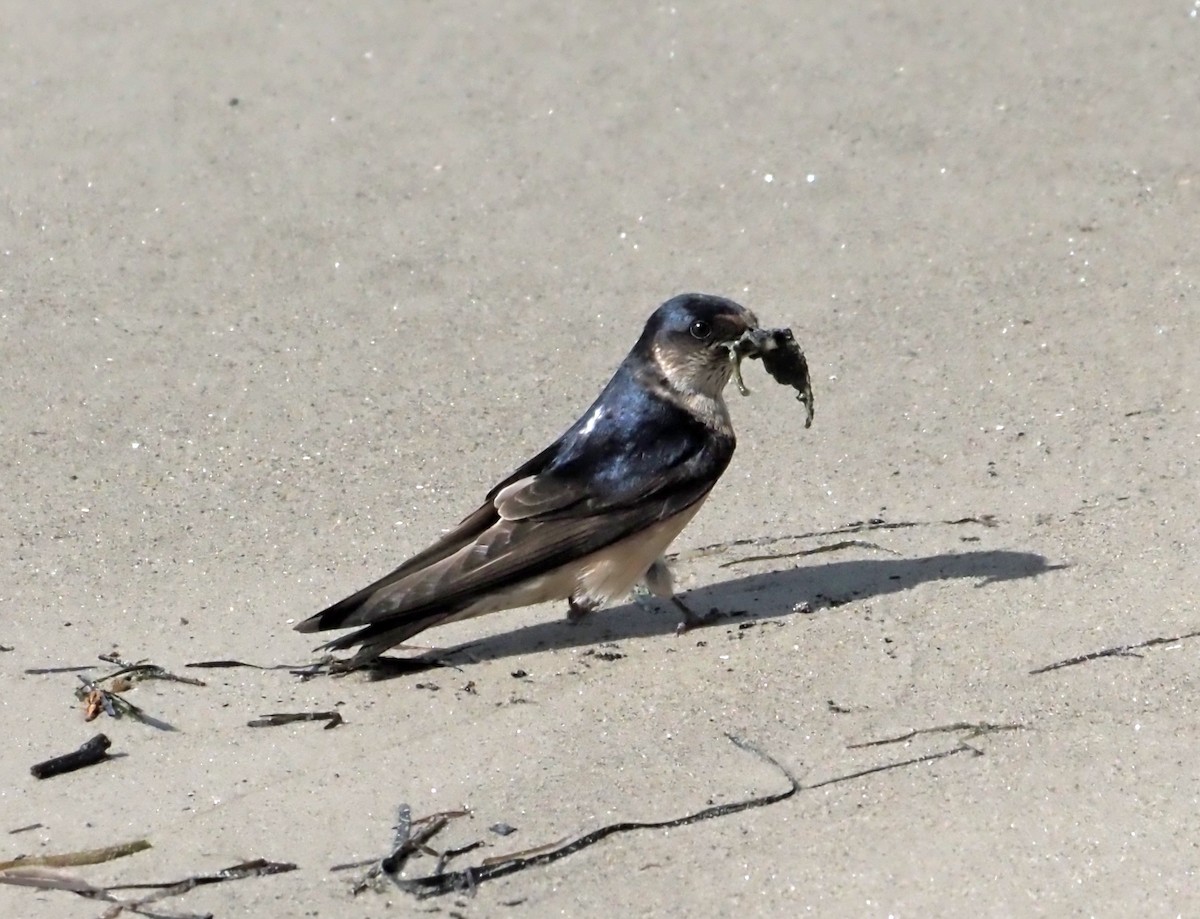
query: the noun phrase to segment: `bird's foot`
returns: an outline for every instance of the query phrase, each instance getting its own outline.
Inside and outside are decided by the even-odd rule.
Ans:
[[[671,602],[683,613],[684,619],[677,624],[675,631],[675,635],[682,635],[696,628],[709,625],[725,617],[724,614],[715,609],[706,614],[698,614],[676,597],[670,597]]]
[[[573,624],[577,624],[596,608],[598,604],[591,601],[581,601],[572,596],[569,600],[569,607],[567,615],[568,621]]]

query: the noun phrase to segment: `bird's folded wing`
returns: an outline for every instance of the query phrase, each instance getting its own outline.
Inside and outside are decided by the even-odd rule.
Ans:
[[[426,549],[413,556],[391,572],[360,590],[296,625],[297,631],[310,632],[341,627],[355,611],[361,612],[361,607],[372,595],[414,573],[428,568],[458,551],[475,540],[497,522],[499,516],[492,500],[495,493],[514,480],[542,470],[553,458],[558,446],[556,442],[524,464],[491,490],[484,503]]]
[[[661,456],[643,458],[644,468],[627,468],[621,476],[606,478],[590,468],[552,468],[533,472],[537,465],[554,466],[541,454],[492,490],[488,501],[441,540],[382,579],[298,625],[302,632],[362,625],[393,617],[417,617],[438,609],[451,610],[464,607],[483,592],[500,589],[546,573],[614,543],[658,521],[675,515],[705,497],[728,461],[729,453],[705,439],[690,439],[672,452],[668,463]]]

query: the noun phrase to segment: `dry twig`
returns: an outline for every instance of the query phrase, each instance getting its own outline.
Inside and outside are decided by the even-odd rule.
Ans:
[[[1172,644],[1200,637],[1200,630],[1172,637],[1157,637],[1137,643],[1108,648],[1059,661],[1029,671],[1030,675],[1036,675],[1108,657],[1141,657],[1136,652],[1142,649],[1156,646]]]
[[[66,853],[24,857],[0,863],[0,871],[18,867],[72,867],[98,864],[124,857],[151,848],[151,844],[144,839],[132,842]]]
[[[37,779],[43,779],[96,764],[108,758],[107,751],[111,745],[110,739],[105,734],[98,734],[70,753],[55,757],[32,766],[30,771]]]

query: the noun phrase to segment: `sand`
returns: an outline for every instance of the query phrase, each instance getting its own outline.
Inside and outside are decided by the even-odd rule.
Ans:
[[[1200,828],[1198,750],[1200,358],[1196,53],[1200,22],[1189,3],[911,4],[446,4],[160,5],[102,0],[84,5],[11,3],[0,17],[0,315],[3,526],[0,530],[0,861],[148,839],[150,850],[69,873],[99,885],[169,882],[257,858],[297,864],[294,872],[206,886],[156,904],[160,912],[233,916],[555,915],[717,916],[1196,915]],[[360,675],[302,681],[286,669],[317,657],[292,624],[385,572],[475,507],[486,488],[557,435],[594,397],[660,300],[685,289],[732,295],[770,324],[794,327],[813,368],[818,414],[810,431],[792,394],[749,365],[750,398],[730,393],[740,450],[706,507],[677,543],[676,577],[692,605],[733,613],[726,622],[677,638],[672,613],[623,606],[571,627],[558,607],[520,610],[426,633],[431,647],[469,646],[452,667],[372,682]],[[451,867],[580,835],[612,821],[661,820],[789,787],[780,771],[728,742],[728,732],[754,743],[802,782],[787,801],[682,827],[614,836],[567,858],[429,902],[394,887],[350,897],[354,874],[331,866],[386,855],[400,803],[415,815],[469,807],[432,840],[438,850],[486,841]],[[142,682],[126,696],[174,732],[121,718],[84,723],[75,673],[27,674],[29,668],[113,668],[96,657],[116,652],[208,683]],[[107,907],[63,892],[0,886],[2,916],[95,917]],[[113,741],[111,762],[39,782],[28,767],[104,731]],[[346,723],[249,728],[264,713],[331,710]],[[1057,661],[1180,635],[1190,637],[1036,673]],[[190,670],[187,663],[230,658],[277,669]]]

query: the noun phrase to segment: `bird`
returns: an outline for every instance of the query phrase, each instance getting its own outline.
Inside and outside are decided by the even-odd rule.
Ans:
[[[346,665],[369,666],[383,653],[431,627],[507,609],[566,599],[572,622],[601,607],[623,599],[638,586],[681,609],[680,632],[704,622],[678,598],[663,553],[698,512],[734,455],[736,439],[723,392],[734,370],[732,345],[760,326],[754,313],[732,300],[711,294],[687,293],[669,298],[650,315],[639,338],[590,407],[559,438],[492,487],[479,507],[438,540],[383,577],[294,626],[303,633],[356,628],[320,647],[330,651],[358,648]]]

